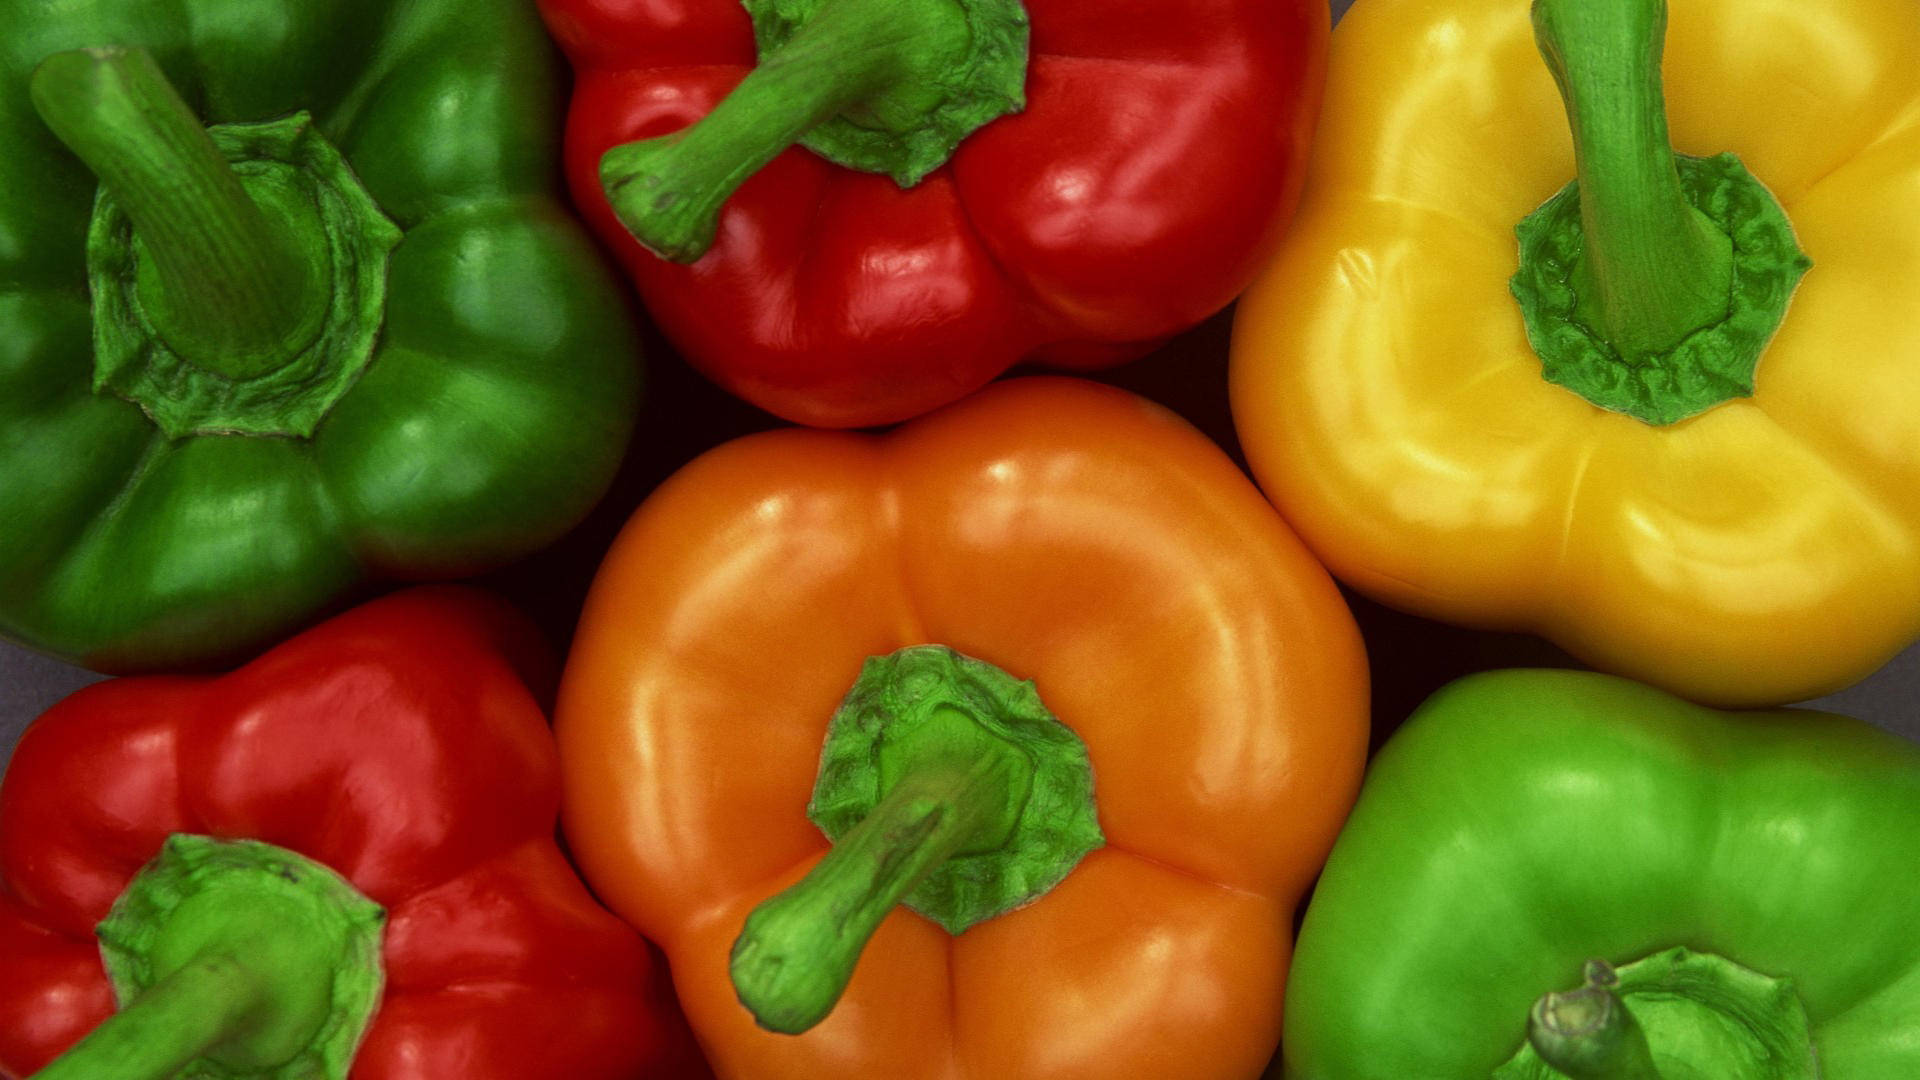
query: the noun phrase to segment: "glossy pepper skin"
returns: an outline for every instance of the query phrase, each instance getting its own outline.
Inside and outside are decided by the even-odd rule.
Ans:
[[[539,700],[551,684],[554,664],[530,626],[495,600],[470,590],[433,586],[395,594],[332,619],[231,674],[216,678],[142,677],[97,683],[62,702],[30,726],[7,767],[0,810],[0,1076],[30,1075],[115,1011],[93,930],[133,874],[176,832],[264,840],[329,865],[385,910],[385,996],[352,1067],[353,1080],[415,1080],[704,1075],[650,948],[590,898],[554,843],[560,773]]]
[[[1843,0],[1814,8],[1775,0],[1673,0],[1668,11],[1663,74],[1673,149],[1698,156],[1732,150],[1782,204],[1811,266],[1757,369],[1754,393],[1666,427],[1605,410],[1543,379],[1512,293],[1516,224],[1576,175],[1566,116],[1532,37],[1527,0],[1361,1],[1334,34],[1327,107],[1299,218],[1274,263],[1237,309],[1231,378],[1236,428],[1261,485],[1340,579],[1392,605],[1446,621],[1540,632],[1590,663],[1712,704],[1760,705],[1808,699],[1860,679],[1920,634],[1920,339],[1909,313],[1920,269],[1920,226],[1911,195],[1920,171],[1920,15],[1903,0]]]
[[[1806,711],[1719,713],[1609,675],[1562,671],[1504,671],[1462,679],[1433,696],[1379,753],[1309,905],[1289,986],[1284,1045],[1286,1076],[1300,1080],[1483,1080],[1529,1040],[1528,1008],[1540,996],[1579,985],[1583,962],[1620,964],[1676,947],[1724,958],[1763,975],[1792,981],[1786,1004],[1804,1012],[1803,1028],[1769,1069],[1738,1067],[1724,1054],[1750,1036],[1740,1024],[1716,1045],[1685,1047],[1654,1004],[1628,996],[1663,1076],[1803,1077],[1816,1052],[1821,1075],[1839,1080],[1891,1080],[1920,1073],[1920,929],[1913,917],[1910,883],[1920,844],[1920,747],[1849,718]]]
[[[1272,1053],[1290,944],[1290,914],[1345,812],[1365,754],[1365,662],[1352,620],[1329,581],[1226,457],[1178,418],[1128,393],[1076,380],[1038,377],[1001,383],[883,438],[790,429],[739,439],[694,460],[643,504],[602,564],[568,663],[556,720],[567,790],[562,824],[587,879],[612,908],[666,948],[683,1005],[718,1074],[745,1077],[1250,1076]],[[1105,846],[1085,856],[1051,893],[955,935],[903,908],[886,915],[831,1015],[801,1036],[759,1030],[728,980],[729,948],[750,909],[818,864],[829,844],[805,815],[828,721],[867,657],[923,643],[940,643],[1036,683],[1039,697],[1086,743]]]
[[[606,489],[630,432],[638,375],[634,318],[610,270],[564,205],[557,171],[560,73],[535,16],[518,3],[200,3],[162,7],[123,0],[55,4],[0,0],[0,316],[0,549],[0,636],[101,671],[117,672],[223,664],[260,648],[366,581],[466,576],[528,553],[564,533]],[[144,46],[183,98],[195,126],[290,122],[302,109],[386,222],[398,244],[368,256],[358,279],[385,281],[368,366],[340,380],[341,393],[307,433],[283,431],[271,401],[258,410],[272,434],[235,434],[231,416],[171,432],[113,386],[96,387],[89,224],[101,182],[42,120],[29,78],[54,53],[94,46]],[[156,287],[143,266],[137,295],[151,306]],[[219,318],[233,310],[211,302],[186,305]]]
[[[623,260],[651,314],[690,362],[725,389],[783,418],[814,426],[859,427],[900,421],[957,399],[1023,359],[1083,369],[1121,361],[1216,312],[1246,286],[1292,210],[1318,106],[1330,12],[1318,0],[1188,0],[1132,6],[1123,18],[1084,0],[1029,0],[1031,33],[1024,111],[995,120],[966,137],[948,163],[905,190],[887,176],[844,168],[799,147],[782,152],[726,202],[714,248],[689,266],[649,255],[616,218],[601,183],[601,159],[615,145],[684,128],[705,116],[756,64],[754,28],[737,0],[684,0],[644,5],[615,0],[541,0],[541,12],[577,71],[565,153],[574,195],[589,223]]]

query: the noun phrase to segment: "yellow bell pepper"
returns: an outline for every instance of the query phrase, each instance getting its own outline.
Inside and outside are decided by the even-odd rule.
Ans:
[[[1351,585],[1394,606],[1455,623],[1539,632],[1590,663],[1714,704],[1754,705],[1804,699],[1859,680],[1920,634],[1920,11],[1911,0],[1659,0],[1539,0],[1531,14],[1527,0],[1361,0],[1334,32],[1326,110],[1298,221],[1270,267],[1238,306],[1230,382],[1235,423],[1255,476],[1327,565]],[[1769,285],[1786,318],[1753,339],[1759,368],[1707,376],[1661,366],[1705,338],[1690,338],[1762,285],[1727,275],[1727,241],[1676,200],[1667,136],[1680,155],[1734,154],[1777,200],[1811,266],[1789,251]],[[1579,267],[1531,279],[1573,306],[1571,335],[1603,356],[1585,374],[1654,405],[1593,401],[1555,382],[1530,341],[1555,337],[1523,319],[1516,226],[1579,176],[1563,212]],[[1703,400],[1661,403],[1664,392],[1725,388]],[[1660,124],[1663,17],[1665,124]]]

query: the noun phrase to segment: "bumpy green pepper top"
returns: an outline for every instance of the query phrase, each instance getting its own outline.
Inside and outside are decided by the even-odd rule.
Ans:
[[[1920,746],[1846,717],[1798,711],[1719,713],[1612,676],[1570,671],[1507,671],[1470,677],[1438,692],[1406,723],[1372,764],[1358,804],[1337,842],[1306,915],[1287,989],[1283,1047],[1288,1080],[1907,1080],[1920,1075]]]
[[[464,576],[530,552],[575,524],[609,483],[630,432],[637,385],[637,340],[629,308],[561,200],[557,171],[560,105],[553,56],[530,5],[506,0],[167,0],[0,0],[0,488],[0,635],[104,671],[216,663],[261,646],[366,581]]]

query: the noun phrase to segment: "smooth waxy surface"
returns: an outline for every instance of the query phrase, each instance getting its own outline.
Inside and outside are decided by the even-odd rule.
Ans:
[[[1348,14],[1335,36],[1328,103],[1301,215],[1275,263],[1238,308],[1232,375],[1236,427],[1260,483],[1338,576],[1386,602],[1440,619],[1543,633],[1591,663],[1714,702],[1760,704],[1810,698],[1860,679],[1920,633],[1920,325],[1910,318],[1920,238],[1920,18],[1905,0],[1850,0],[1814,7],[1785,0],[1676,0],[1671,4],[1663,72],[1672,142],[1683,154],[1734,152],[1780,201],[1813,265],[1758,369],[1755,395],[1665,428],[1604,411],[1543,380],[1506,282],[1515,269],[1514,225],[1574,176],[1573,150],[1559,96],[1537,51],[1525,0],[1368,1]]]
[[[531,628],[493,599],[469,590],[434,588],[395,593],[330,620],[218,679],[165,676],[109,680],[74,695],[34,722],[9,763],[0,793],[0,1076],[29,1076],[113,1014],[116,998],[94,934],[141,867],[177,832],[267,841],[324,864],[389,913],[380,944],[386,989],[349,1074],[356,1080],[529,1080],[698,1075],[685,1032],[647,945],[592,900],[554,842],[559,772],[538,699],[549,692],[553,665]],[[178,960],[206,919],[160,934],[155,953]]]
[[[526,552],[564,532],[605,488],[630,427],[635,375],[631,319],[580,228],[562,210],[552,164],[559,140],[554,63],[535,17],[518,4],[224,3],[207,0],[161,6],[117,0],[57,4],[0,0],[0,192],[0,496],[0,635],[104,671],[210,662],[256,647],[369,577],[416,578],[466,574]],[[131,401],[94,390],[85,240],[98,182],[40,120],[28,95],[28,74],[50,54],[106,43],[145,47],[203,123],[271,120],[305,108],[403,238],[387,262],[387,305],[373,362],[309,438],[165,437]]]
[[[1373,761],[1366,787],[1317,887],[1291,975],[1284,1045],[1289,1076],[1309,1080],[1484,1080],[1526,1041],[1528,1012],[1540,995],[1576,986],[1589,959],[1623,964],[1678,945],[1719,956],[1771,978],[1789,979],[1805,1008],[1823,1075],[1840,1080],[1895,1080],[1920,1073],[1920,933],[1913,918],[1912,869],[1920,858],[1920,746],[1854,720],[1815,712],[1724,713],[1688,704],[1639,684],[1588,672],[1508,671],[1462,679],[1428,701]],[[1788,1076],[1698,1066],[1685,1076]],[[1673,1061],[1655,1038],[1660,1025],[1645,1023],[1656,1061]]]
[[[1365,669],[1351,621],[1330,583],[1226,457],[1171,414],[1119,391],[1064,379],[1007,382],[883,439],[787,429],[726,444],[675,474],[630,521],[595,581],[555,715],[569,792],[562,816],[573,850],[600,896],[668,950],[683,1002],[720,1074],[752,1077],[1247,1076],[1260,1068],[1275,1041],[1291,911],[1341,818],[1364,751]],[[954,935],[898,908],[881,923],[833,1014],[799,1038],[760,1032],[728,982],[727,955],[749,910],[807,873],[829,846],[805,815],[828,721],[867,657],[935,641],[1034,681],[1049,710],[1087,743],[1106,842],[1039,901]]]
[[[784,151],[744,183],[724,208],[712,250],[690,268],[654,258],[622,226],[601,185],[601,159],[612,146],[682,131],[711,112],[758,63],[752,21],[738,0],[542,0],[541,11],[577,70],[565,158],[575,197],[588,221],[625,263],[651,313],[689,361],[726,389],[787,420],[822,426],[855,427],[900,421],[957,399],[1023,359],[1089,368],[1122,360],[1220,310],[1252,278],[1294,203],[1315,120],[1328,22],[1325,0],[1154,0],[1134,3],[1118,18],[1111,5],[1080,0],[1026,0],[1030,32],[1024,111],[991,122],[965,138],[949,162],[906,191],[888,177],[842,168],[800,147]]]

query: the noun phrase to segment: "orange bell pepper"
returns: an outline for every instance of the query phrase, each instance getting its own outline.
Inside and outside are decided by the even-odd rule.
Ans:
[[[567,668],[556,720],[568,789],[562,819],[581,867],[603,900],[666,948],[685,1011],[723,1077],[1244,1077],[1256,1073],[1276,1047],[1293,912],[1354,798],[1366,748],[1366,667],[1356,627],[1328,576],[1226,456],[1175,415],[1122,391],[1067,378],[1008,381],[884,437],[788,429],[732,441],[689,464],[642,504],[595,579]],[[787,953],[780,937],[816,902],[872,939],[843,949],[844,992],[824,1021],[782,1014],[752,970],[818,975],[806,942]],[[954,916],[941,900],[985,888],[1002,839],[1025,834],[1076,845],[1039,886],[999,897],[1002,914]],[[1045,753],[990,748],[1002,726],[1029,723],[1085,750],[1066,786],[1092,781],[1098,832],[1068,811],[1041,778]],[[868,750],[879,764],[864,781],[879,804],[832,848],[833,783],[857,772]],[[886,724],[931,715],[921,727],[847,754],[822,741],[911,699]],[[939,680],[924,670],[878,688],[870,682],[911,659],[962,680],[967,692],[931,707],[916,697]],[[900,766],[890,754],[944,722],[968,733],[963,744]],[[1032,776],[1031,792],[967,802],[999,772]],[[867,658],[937,642],[985,664],[926,649],[867,663]],[[903,841],[958,831],[937,854]]]

